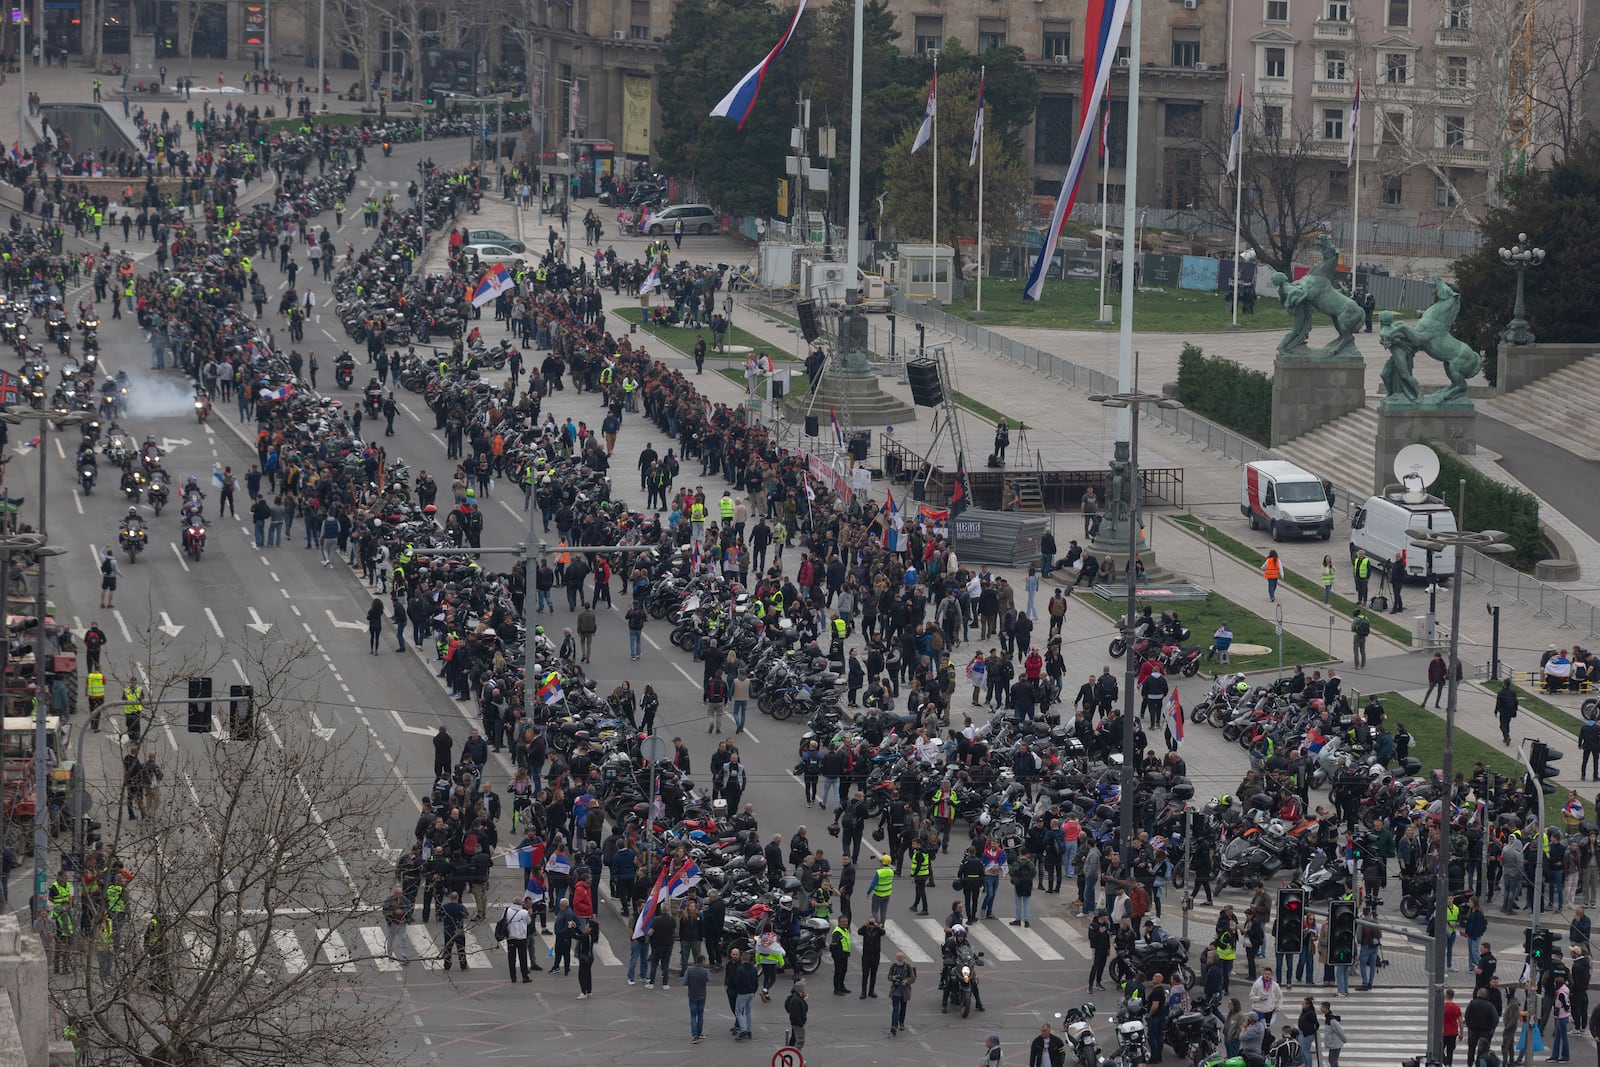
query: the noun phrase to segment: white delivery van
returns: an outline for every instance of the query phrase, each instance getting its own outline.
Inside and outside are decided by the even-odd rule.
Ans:
[[[1241,512],[1248,520],[1252,530],[1267,528],[1276,542],[1289,537],[1319,537],[1325,541],[1330,538],[1332,529],[1332,510],[1321,480],[1314,475],[1287,461],[1255,461],[1244,468],[1241,495]]]
[[[1453,512],[1440,498],[1419,492],[1406,494],[1399,485],[1390,485],[1382,496],[1369,497],[1355,512],[1351,519],[1350,554],[1353,560],[1358,549],[1364,549],[1370,559],[1385,565],[1393,561],[1398,553],[1405,552],[1407,577],[1421,580],[1429,574],[1428,553],[1412,544],[1411,531],[1435,530],[1453,532],[1457,529]],[[1441,582],[1454,572],[1454,547],[1445,547],[1442,551],[1433,553],[1432,574]]]

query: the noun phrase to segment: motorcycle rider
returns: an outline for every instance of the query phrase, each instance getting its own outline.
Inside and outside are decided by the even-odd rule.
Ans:
[[[121,524],[120,533],[129,533],[142,534],[145,530],[144,520],[138,511],[137,507],[130,506],[125,514]]]
[[[970,960],[973,966],[970,981],[976,1011],[983,1012],[980,984],[977,976],[976,957],[969,943],[966,927],[959,923],[952,926],[941,950],[942,964],[940,983],[942,992],[941,1013],[946,1013],[952,996],[958,989],[958,969],[963,959]]]

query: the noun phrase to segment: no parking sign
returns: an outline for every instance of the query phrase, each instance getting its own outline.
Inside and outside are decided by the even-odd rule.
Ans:
[[[804,1063],[803,1055],[800,1049],[790,1046],[785,1046],[775,1052],[771,1061],[772,1067],[803,1067]]]

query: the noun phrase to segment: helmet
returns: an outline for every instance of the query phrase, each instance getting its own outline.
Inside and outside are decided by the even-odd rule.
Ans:
[[[1227,794],[1223,794],[1219,800],[1219,805],[1225,808],[1231,806],[1233,801],[1231,795]]]
[[[789,907],[793,905],[794,901],[793,897],[786,894],[780,898],[779,905],[783,907]]]
[[[127,518],[137,518],[139,514],[137,507],[133,506],[130,506],[127,511]]]
[[[967,932],[965,926],[961,924],[955,924],[951,929],[951,933],[953,937],[965,937]]]
[[[545,628],[541,625],[537,625],[534,632],[536,636],[543,636],[545,632]]]
[[[1085,1019],[1091,1019],[1095,1016],[1096,1006],[1092,1003],[1087,1002],[1080,1006],[1079,1010]]]
[[[880,855],[880,863],[886,865],[892,864],[892,857],[886,853]]]

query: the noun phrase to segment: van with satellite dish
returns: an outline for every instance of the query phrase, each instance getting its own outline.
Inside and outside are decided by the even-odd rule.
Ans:
[[[1385,487],[1383,495],[1370,497],[1354,513],[1351,520],[1350,555],[1353,561],[1358,550],[1365,550],[1369,558],[1384,564],[1392,562],[1400,552],[1405,552],[1407,578],[1425,581],[1430,571],[1428,553],[1413,544],[1411,538],[1414,532],[1425,537],[1426,531],[1456,531],[1454,512],[1439,498],[1414,488],[1408,489],[1398,483]],[[1440,582],[1453,573],[1455,562],[1454,547],[1446,547],[1433,554],[1431,572]]]
[[[1275,542],[1289,537],[1319,537],[1326,542],[1332,535],[1332,510],[1322,481],[1314,475],[1287,461],[1254,461],[1244,468],[1241,493],[1241,512],[1248,520],[1252,531],[1266,526]]]

